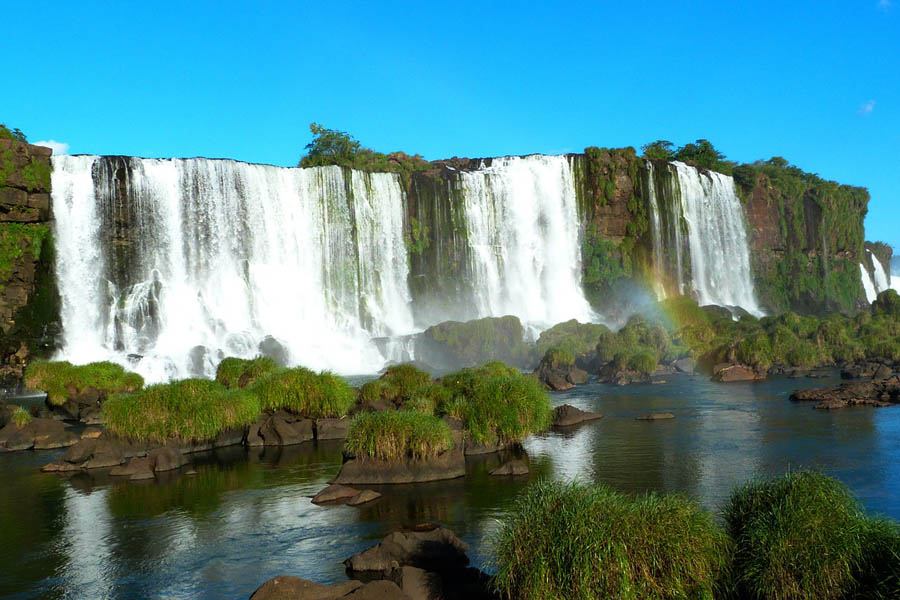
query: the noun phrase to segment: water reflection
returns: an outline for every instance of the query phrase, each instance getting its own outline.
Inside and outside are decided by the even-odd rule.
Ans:
[[[487,473],[507,457],[492,455],[471,458],[465,479],[419,485],[378,487],[385,497],[361,508],[313,506],[309,499],[337,473],[341,462],[341,443],[309,444],[282,449],[228,449],[193,457],[192,474],[171,474],[156,482],[120,482],[103,473],[80,473],[67,479],[37,472],[55,453],[0,454],[0,470],[7,484],[0,487],[0,596],[61,598],[116,597],[245,597],[263,580],[282,573],[296,574],[327,582],[345,579],[341,560],[370,545],[395,527],[425,521],[442,521],[471,545],[471,557],[478,566],[486,562],[489,539],[499,520],[528,482],[540,477],[604,482],[625,492],[680,491],[717,510],[733,486],[759,475],[779,473],[790,467],[817,466],[847,482],[870,509],[900,518],[900,468],[892,457],[900,442],[900,409],[820,411],[785,400],[790,390],[808,382],[785,380],[723,386],[684,376],[664,386],[585,386],[553,397],[555,401],[605,413],[605,419],[533,438],[526,443],[532,470],[528,477],[494,478]],[[651,422],[634,420],[647,412],[673,412],[675,420]]]

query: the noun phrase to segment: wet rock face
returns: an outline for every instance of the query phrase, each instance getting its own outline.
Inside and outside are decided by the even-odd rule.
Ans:
[[[730,382],[751,381],[761,380],[766,378],[767,373],[749,366],[738,364],[724,364],[722,365],[716,365],[713,370],[713,381],[726,383]]]
[[[73,446],[79,441],[79,436],[74,433],[61,422],[54,419],[32,418],[30,422],[20,427],[10,420],[0,431],[0,451],[4,450],[9,451],[51,449]]]
[[[883,407],[900,404],[900,376],[895,375],[888,378],[870,381],[845,383],[835,387],[795,391],[790,397],[791,401],[816,402],[815,408],[828,410],[844,408],[852,406],[866,406]]]
[[[553,365],[543,361],[535,371],[540,381],[548,388],[555,391],[564,391],[570,389],[576,385],[587,383],[589,376],[587,372],[575,365]]]
[[[584,422],[600,419],[604,416],[598,412],[585,411],[571,405],[565,404],[557,407],[554,411],[553,427],[571,427]]]
[[[344,563],[351,574],[381,574],[388,577],[394,569],[404,566],[409,566],[432,571],[443,571],[466,568],[469,561],[467,554],[468,546],[451,531],[434,524],[423,524],[409,530],[397,531],[388,535],[376,546],[350,557]]]

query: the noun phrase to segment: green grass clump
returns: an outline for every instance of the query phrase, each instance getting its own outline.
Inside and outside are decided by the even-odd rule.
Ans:
[[[282,409],[304,417],[315,418],[340,417],[345,416],[356,400],[356,392],[345,380],[334,374],[326,371],[318,373],[302,367],[277,370],[262,377],[247,388],[258,397],[263,410],[277,410]]]
[[[853,590],[854,569],[862,561],[866,522],[855,499],[839,481],[817,473],[799,471],[770,481],[747,484],[734,492],[724,510],[726,528],[735,543],[733,572],[736,589],[741,597],[790,599],[813,598],[822,599],[843,598]]]
[[[401,364],[388,367],[379,379],[368,382],[360,388],[360,399],[364,405],[374,405],[380,403],[388,403],[400,408],[412,408],[421,412],[433,413],[435,406],[433,395],[433,383],[429,374],[420,370],[411,364]]]
[[[245,388],[261,377],[275,371],[279,368],[276,362],[271,357],[260,356],[252,359],[244,359],[233,357],[227,357],[219,363],[216,373],[216,381],[228,388]]]
[[[499,362],[492,362],[477,368],[465,369],[441,378],[441,385],[445,388],[443,402],[438,408],[439,412],[461,419],[470,436],[475,442],[483,444],[509,444],[519,442],[530,434],[546,430],[552,421],[552,410],[549,398],[541,383],[534,376],[526,375]]]
[[[569,367],[575,364],[575,355],[570,351],[561,347],[554,347],[547,350],[541,361],[542,365],[547,365],[553,368]]]
[[[66,361],[34,361],[25,369],[25,383],[28,388],[47,391],[49,403],[56,406],[64,405],[70,396],[70,392],[78,393],[89,388],[94,388],[105,394],[138,391],[143,385],[143,379],[140,375],[127,371],[119,365],[111,362],[96,362],[83,365],[74,365]]]
[[[11,415],[11,421],[14,423],[16,427],[20,429],[24,427],[32,421],[32,416],[26,409],[18,405]]]
[[[552,349],[557,348],[568,352],[576,357],[591,354],[604,334],[611,332],[606,326],[600,324],[580,323],[575,319],[557,324],[541,333],[536,343],[537,356],[542,356]]]
[[[497,591],[505,598],[527,600],[587,600],[613,598],[653,599],[686,598],[711,598],[727,567],[729,548],[727,537],[708,514],[683,496],[651,494],[633,497],[620,494],[605,486],[540,482],[529,489],[518,501],[510,517],[505,520],[493,543]]]
[[[642,349],[631,355],[628,359],[628,368],[643,374],[648,375],[652,374],[657,368],[658,360],[657,356],[651,349]]]
[[[164,443],[171,439],[186,441],[209,441],[223,431],[248,425],[255,421],[261,412],[259,402],[255,395],[244,390],[229,390],[213,380],[189,379],[172,383],[153,385],[133,394],[116,394],[107,399],[102,408],[104,421],[108,430],[118,435],[135,441]]]
[[[900,586],[900,523],[888,519],[878,518],[868,518],[865,522],[863,537],[863,555],[854,572],[855,583],[852,594],[853,598],[869,600],[886,600],[897,597]]]
[[[425,460],[433,458],[453,447],[453,439],[448,425],[440,418],[414,411],[400,411],[368,412],[358,414],[351,422],[346,443],[346,449],[357,457],[391,461],[410,459]]]

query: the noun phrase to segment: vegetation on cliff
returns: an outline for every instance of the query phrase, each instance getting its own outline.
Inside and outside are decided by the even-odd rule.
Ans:
[[[109,394],[123,392],[134,392],[143,386],[143,378],[138,374],[126,371],[122,366],[109,362],[96,362],[77,366],[65,361],[34,361],[26,368],[24,378],[25,384],[28,388],[47,392],[49,404],[58,406],[62,405],[71,397],[92,388],[103,394]]]
[[[12,276],[14,268],[20,259],[27,255],[34,261],[40,261],[44,254],[45,245],[51,236],[50,226],[43,223],[0,223],[0,290],[3,289]]]
[[[203,442],[211,440],[226,430],[243,427],[255,421],[260,413],[260,403],[255,395],[245,390],[229,390],[214,380],[188,379],[168,384],[152,385],[136,393],[111,395],[102,405],[103,419],[108,430],[122,437],[139,442],[164,443],[171,440]]]
[[[0,139],[8,139],[17,141],[27,143],[27,139],[24,133],[20,129],[16,128],[10,129],[4,124],[0,122]]]
[[[432,459],[453,447],[453,439],[448,425],[441,419],[435,416],[414,411],[404,410],[392,411],[364,412],[356,416],[351,423],[345,447],[349,453],[358,457],[389,461],[399,461],[408,459],[419,460]]]

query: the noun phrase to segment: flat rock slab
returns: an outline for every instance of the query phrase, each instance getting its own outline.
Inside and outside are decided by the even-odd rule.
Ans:
[[[376,581],[364,584],[358,581],[349,581],[342,583],[328,586],[291,576],[278,576],[264,583],[251,595],[250,600],[337,600],[348,598],[355,600],[411,600],[396,584],[390,581]]]
[[[674,419],[675,415],[673,413],[669,413],[652,413],[645,415],[637,417],[637,420],[648,421],[667,420]]]
[[[317,505],[324,504],[342,503],[346,502],[360,494],[360,490],[348,486],[337,484],[331,484],[316,494],[312,499],[312,503]]]
[[[450,530],[433,524],[426,524],[410,530],[394,531],[376,545],[343,561],[349,572],[353,573],[390,575],[395,569],[406,566],[410,566],[429,571],[443,571],[466,568],[469,561],[467,556],[468,546]]]
[[[529,469],[528,465],[525,461],[516,459],[509,461],[490,471],[490,475],[495,476],[520,476],[529,474]]]
[[[366,489],[359,492],[358,494],[347,501],[347,505],[352,506],[360,506],[376,500],[382,497],[382,494],[373,490]]]
[[[603,415],[597,412],[585,411],[568,404],[564,404],[555,408],[554,415],[553,426],[558,427],[570,427],[584,422],[601,419]]]
[[[19,428],[15,423],[10,422],[0,430],[0,449],[8,451],[52,449],[74,446],[79,440],[79,436],[68,429],[65,424],[55,419],[37,418],[32,418],[28,423]]]
[[[737,364],[723,364],[714,366],[713,381],[726,383],[730,382],[751,381],[761,380],[766,378],[767,373],[745,365]]]
[[[863,406],[884,407],[900,403],[900,376],[894,376],[883,380],[859,381],[844,383],[835,387],[794,391],[790,397],[791,401],[808,401],[817,402],[815,408],[825,410],[832,410],[855,406]]]
[[[465,476],[465,457],[461,450],[455,449],[444,453],[434,459],[421,461],[416,460],[388,461],[355,458],[345,462],[333,483],[345,485],[402,484],[453,479]]]

